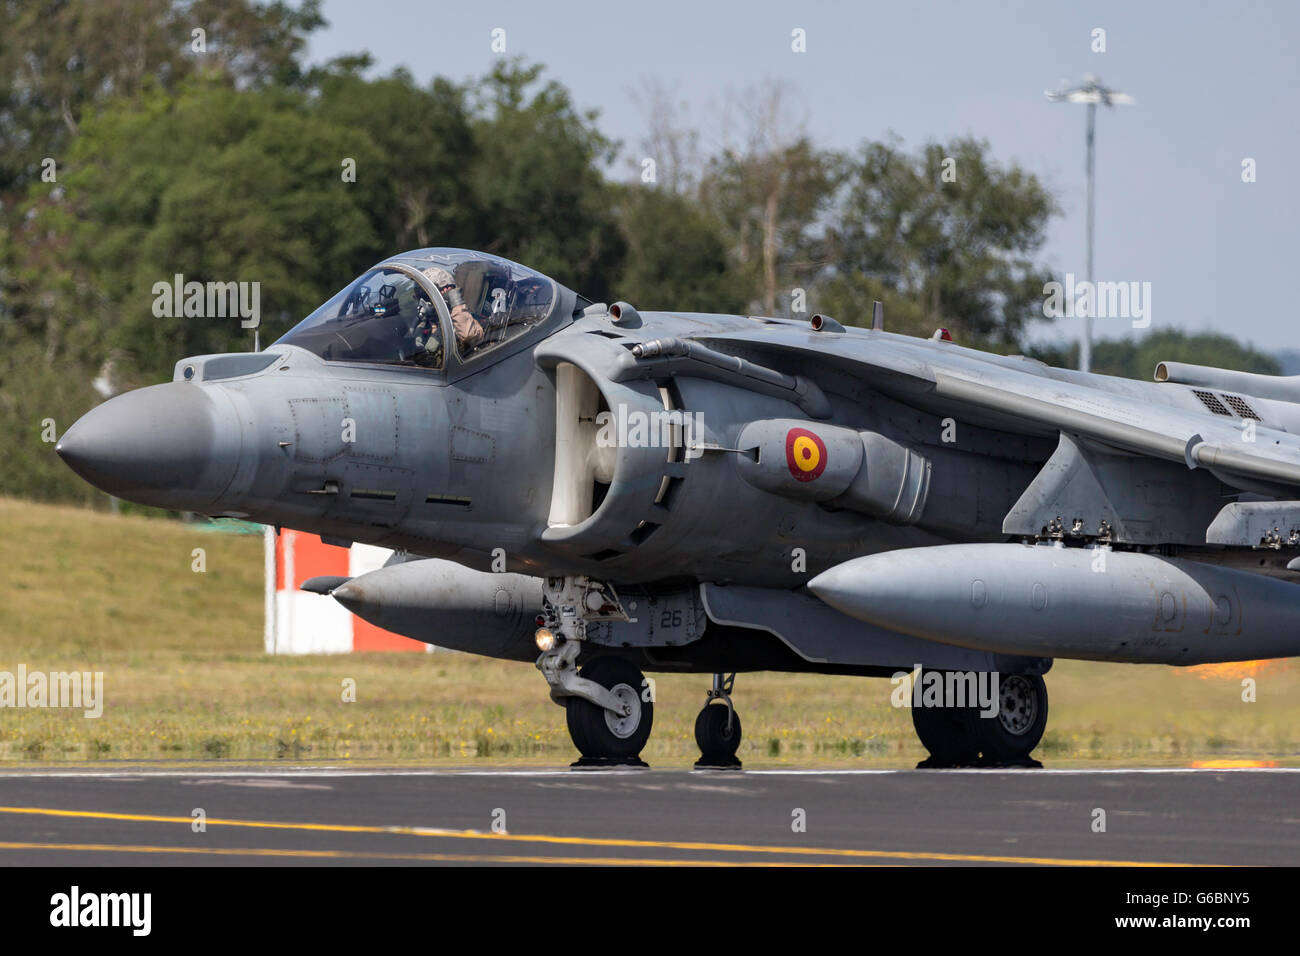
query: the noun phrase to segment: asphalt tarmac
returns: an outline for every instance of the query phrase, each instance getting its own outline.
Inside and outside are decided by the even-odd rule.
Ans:
[[[1257,770],[1053,770],[831,771],[533,770],[469,771],[246,768],[124,771],[0,770],[0,865],[301,865],[376,864],[843,865],[1251,865],[1300,864],[1300,768]]]

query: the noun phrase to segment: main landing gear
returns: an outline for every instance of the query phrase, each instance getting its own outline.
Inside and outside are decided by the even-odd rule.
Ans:
[[[931,755],[917,767],[934,768],[961,766],[1042,766],[1029,755],[1041,740],[1047,721],[1048,697],[1045,683],[1041,675],[998,675],[998,713],[983,717],[978,706],[912,706],[912,716],[916,733]]]
[[[697,717],[695,724],[695,736],[702,755],[695,765],[696,769],[741,769],[742,763],[736,756],[742,734],[740,718],[736,712],[731,697],[736,675],[713,674],[713,686],[707,693],[706,703]]]

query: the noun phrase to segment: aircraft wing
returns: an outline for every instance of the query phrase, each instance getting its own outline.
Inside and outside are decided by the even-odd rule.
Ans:
[[[814,333],[805,326],[775,322],[753,332],[730,332],[709,336],[705,343],[721,351],[760,351],[776,362],[781,354],[800,355],[859,378],[870,387],[910,405],[963,421],[975,415],[1011,432],[1040,435],[1061,432],[1083,437],[1128,452],[1207,469],[1228,484],[1239,487],[1268,486],[1300,487],[1300,436],[1259,422],[1252,430],[1186,401],[1186,389],[1160,384],[1101,378],[1053,368],[1031,359],[995,355],[961,347],[945,341],[926,340],[872,330],[853,329],[842,333]]]

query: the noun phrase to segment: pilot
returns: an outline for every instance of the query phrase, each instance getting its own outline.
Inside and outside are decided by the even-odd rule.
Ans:
[[[464,349],[477,345],[484,338],[484,330],[466,306],[463,295],[450,272],[444,268],[433,266],[423,270],[423,274],[431,281],[443,296],[451,315],[452,323],[458,344]]]

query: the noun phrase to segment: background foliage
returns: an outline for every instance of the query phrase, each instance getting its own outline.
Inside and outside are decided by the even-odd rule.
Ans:
[[[49,418],[60,432],[105,393],[165,379],[184,355],[252,348],[252,335],[235,320],[154,317],[153,283],[173,279],[260,282],[264,345],[375,261],[403,249],[435,244],[476,248],[521,261],[594,300],[626,299],[645,309],[790,314],[800,289],[806,312],[825,311],[847,324],[868,323],[872,299],[884,300],[890,330],[927,335],[942,325],[961,342],[1002,351],[1024,350],[1030,324],[1039,320],[1047,267],[1038,257],[1057,202],[1033,173],[994,158],[987,143],[970,137],[906,149],[898,140],[868,141],[847,154],[822,148],[808,136],[779,83],[737,94],[723,114],[721,147],[707,156],[663,89],[647,89],[644,155],[657,158],[652,176],[641,166],[622,180],[614,172],[619,148],[540,65],[502,59],[488,74],[462,83],[438,76],[421,85],[404,69],[378,76],[366,52],[312,67],[303,58],[307,37],[324,24],[318,4],[232,0],[0,0],[0,429],[17,447],[0,458],[0,490],[29,498],[91,501],[97,496],[57,461],[41,434]],[[1111,374],[1147,377],[1158,360],[1169,359],[1275,372],[1276,361],[1227,337],[1166,332],[1096,344],[1095,368]],[[1038,346],[1034,354],[1058,365],[1076,362],[1073,348]],[[206,23],[205,49],[194,50],[191,27]],[[346,160],[355,162],[355,182],[341,176]]]

